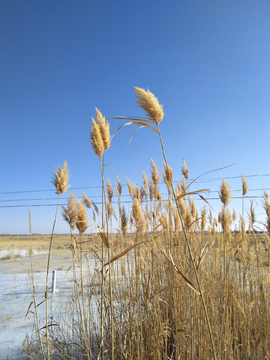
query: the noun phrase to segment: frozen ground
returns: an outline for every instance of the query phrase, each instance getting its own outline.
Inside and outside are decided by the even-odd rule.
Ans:
[[[22,354],[23,342],[26,336],[32,334],[34,330],[34,315],[30,313],[26,318],[28,308],[33,299],[33,292],[32,279],[30,271],[30,259],[26,250],[21,251],[17,250],[15,253],[21,257],[10,260],[0,260],[0,359],[19,359],[23,358]],[[49,287],[51,285],[52,269],[57,269],[56,284],[57,291],[53,294],[50,291],[49,302],[49,313],[53,318],[57,318],[67,312],[73,286],[72,277],[72,271],[67,271],[71,264],[70,254],[67,253],[53,254],[51,259]],[[38,304],[44,300],[46,272],[43,264],[47,257],[47,253],[42,253],[34,253],[34,267],[38,269],[34,274],[34,280],[36,292],[36,300]],[[39,313],[40,324],[45,325],[45,303],[38,307]],[[87,266],[93,269],[94,265],[94,260],[90,259]],[[7,251],[0,251],[0,259],[7,255]]]

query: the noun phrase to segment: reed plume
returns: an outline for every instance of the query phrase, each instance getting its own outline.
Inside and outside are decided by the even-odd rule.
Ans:
[[[96,108],[96,115],[97,113],[96,121],[99,126],[101,135],[103,142],[104,146],[104,150],[106,150],[110,148],[111,139],[110,132],[110,125],[102,115],[100,111]]]
[[[92,204],[97,215],[99,216],[99,210],[97,206],[94,202],[93,200],[92,203]]]
[[[54,174],[52,178],[52,182],[56,189],[56,194],[60,196],[62,194],[66,192],[67,190],[71,185],[68,184],[68,181],[70,177],[70,171],[67,166],[68,166],[66,161],[65,161],[60,169],[60,165],[57,170],[56,168],[54,171]]]
[[[248,183],[243,174],[241,174],[242,180],[242,195],[245,196],[247,194],[248,190]]]
[[[237,215],[235,209],[233,209],[232,218],[233,221],[235,222],[237,218]]]
[[[145,197],[147,197],[148,185],[147,177],[144,171],[143,172],[143,183],[145,194],[146,194]]]
[[[225,207],[229,204],[231,199],[232,195],[231,189],[227,181],[223,178],[222,181],[222,185],[220,187],[219,198],[220,196],[221,201]]]
[[[206,207],[204,206],[201,210],[201,225],[200,223],[202,234],[205,230],[206,220]]]
[[[189,171],[186,165],[185,160],[183,157],[183,165],[181,169],[182,174],[187,181],[189,178]]]
[[[158,185],[160,181],[160,178],[157,167],[154,162],[152,158],[151,161],[151,175],[153,182],[155,186],[159,186]]]
[[[125,208],[124,209],[124,205],[122,208],[121,215],[121,230],[124,237],[127,233],[128,229],[128,219]]]
[[[220,223],[222,227],[222,229],[228,241],[230,239],[231,235],[230,224],[231,226],[232,220],[231,214],[229,210],[229,209],[226,208],[224,204],[222,207],[222,211],[219,213],[219,217],[218,218]]]
[[[133,193],[133,190],[129,179],[127,177],[127,184],[129,192],[129,196],[132,197]]]
[[[270,208],[269,199],[268,201],[269,196],[267,192],[263,189],[264,192],[263,197],[263,207],[265,211],[266,215],[266,219],[265,226],[268,233],[270,236]]]
[[[154,186],[155,198],[156,200],[160,200],[161,196],[160,198],[159,188],[158,185],[159,187],[160,178],[157,167],[154,162],[152,158],[151,160],[151,175],[153,182]]]
[[[107,186],[106,184],[107,195],[109,202],[112,202],[112,200],[114,193],[113,187],[110,182],[108,178],[107,181]]]
[[[253,205],[253,201],[251,201],[250,208],[248,213],[250,225],[253,230],[254,224],[256,220],[255,210]]]
[[[173,172],[171,167],[164,162],[163,161],[164,169],[163,171],[162,169],[163,180],[167,187],[167,188],[169,195],[171,194],[171,190],[173,178]]]
[[[77,205],[77,217],[76,226],[81,235],[82,234],[87,230],[88,226],[88,220],[86,215],[86,211],[83,204],[82,200],[78,200]]]
[[[122,193],[122,186],[120,181],[118,177],[116,178],[117,182],[117,188],[119,195],[120,197]]]
[[[188,206],[186,209],[186,216],[184,220],[185,220],[185,226],[187,230],[190,230],[192,222],[192,218],[190,209]]]
[[[85,206],[89,209],[91,209],[92,205],[92,204],[91,200],[87,197],[85,193],[82,192],[83,198],[83,202]]]
[[[133,202],[132,209],[132,216],[135,221],[137,232],[139,236],[143,236],[145,229],[145,223],[144,218],[141,207],[141,206],[140,202],[136,197]]]
[[[160,105],[158,100],[149,90],[145,91],[144,89],[136,87],[134,87],[136,92],[137,102],[140,107],[148,114],[149,118],[157,124],[158,124],[162,121],[164,116],[163,107],[164,106]]]
[[[186,191],[187,186],[186,188],[185,178],[186,177],[182,176],[181,189],[181,195],[182,195],[184,200],[186,200],[186,195],[187,189]]]
[[[76,226],[76,223],[78,214],[77,207],[77,203],[75,199],[74,191],[72,191],[72,192],[69,198],[68,197],[67,207],[62,206],[63,212],[62,210],[62,215],[64,219],[69,225],[72,230],[74,230]]]
[[[136,184],[135,183],[132,187],[132,198],[140,199],[140,196],[139,191]]]
[[[92,118],[92,125],[90,134],[91,142],[92,147],[95,153],[100,160],[104,153],[104,144],[101,133],[100,128],[97,122]]]

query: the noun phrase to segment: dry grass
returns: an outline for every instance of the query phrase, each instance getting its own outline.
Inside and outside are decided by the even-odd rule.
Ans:
[[[104,136],[108,136],[109,126],[97,109],[97,121],[93,120],[91,135],[93,149],[100,160],[102,183],[103,206],[100,213],[93,202],[95,221],[100,221],[102,227],[96,236],[83,235],[77,238],[71,230],[71,237],[53,237],[52,248],[56,253],[64,245],[72,255],[66,267],[73,268],[74,289],[70,296],[69,317],[50,324],[36,324],[43,332],[40,341],[34,333],[26,348],[27,355],[37,359],[45,358],[39,345],[43,345],[51,359],[126,359],[130,360],[229,359],[270,359],[270,295],[269,291],[270,279],[269,265],[270,242],[267,234],[257,236],[252,230],[256,219],[254,207],[250,212],[251,223],[248,237],[245,231],[243,213],[239,224],[235,224],[236,214],[232,216],[229,207],[231,196],[230,185],[223,179],[220,189],[220,210],[218,219],[213,218],[211,211],[208,218],[206,208],[196,209],[194,202],[189,196],[199,194],[206,190],[192,191],[184,181],[190,176],[184,160],[182,183],[177,180],[177,187],[172,186],[173,171],[168,165],[159,127],[164,115],[162,107],[152,93],[135,87],[138,104],[146,111],[148,118],[120,118],[130,120],[125,125],[137,125],[149,128],[159,134],[164,160],[163,180],[168,188],[168,199],[162,199],[159,189],[161,179],[155,164],[152,159],[149,181],[144,172],[141,187],[127,183],[130,196],[130,209],[121,205],[122,184],[117,186],[119,235],[112,235],[109,224],[112,216],[117,216],[111,207],[113,188],[109,180],[107,184],[107,200],[105,195],[103,151],[107,149]],[[266,228],[269,232],[270,215],[268,197],[266,192],[264,198],[267,219]],[[33,247],[38,244],[49,245],[51,238],[33,239]],[[95,260],[95,270],[91,269],[89,261],[91,255]],[[85,218],[85,214],[78,219],[83,226]],[[47,335],[46,343],[43,339],[45,328]],[[81,202],[81,214],[85,210]],[[78,267],[80,271],[80,276],[75,272]]]

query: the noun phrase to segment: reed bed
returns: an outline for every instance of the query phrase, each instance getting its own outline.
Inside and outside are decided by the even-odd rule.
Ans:
[[[133,185],[127,178],[131,207],[121,205],[122,184],[117,177],[115,189],[109,179],[105,185],[104,151],[110,149],[112,138],[109,131],[109,124],[98,109],[91,130],[91,145],[97,156],[101,172],[102,194],[102,210],[98,209],[93,201],[83,194],[83,201],[77,200],[73,192],[66,207],[63,207],[63,218],[70,224],[70,238],[71,260],[67,267],[73,272],[67,315],[50,323],[47,302],[49,288],[47,276],[45,297],[46,301],[46,319],[45,324],[36,316],[36,331],[25,345],[24,352],[32,359],[171,359],[270,359],[269,252],[270,207],[267,194],[264,190],[264,207],[267,220],[264,235],[254,233],[256,215],[252,202],[248,214],[248,234],[246,230],[244,212],[238,217],[234,210],[230,212],[230,200],[232,195],[229,184],[223,179],[220,189],[221,206],[218,218],[213,217],[211,208],[202,195],[209,189],[193,191],[192,186],[196,180],[189,180],[189,170],[184,159],[182,170],[182,180],[175,182],[173,171],[167,161],[159,125],[164,115],[163,109],[152,92],[135,88],[138,105],[146,112],[147,118],[131,117],[119,117],[125,122],[116,133],[125,125],[135,125],[148,128],[159,136],[164,162],[164,168],[161,176],[155,164],[151,159],[149,177],[143,171],[141,187]],[[66,163],[56,171],[53,180],[58,197],[68,188],[68,170]],[[91,226],[99,225],[96,232],[100,239],[100,247],[92,246],[93,236],[82,236],[90,224],[86,211],[91,215]],[[207,204],[201,209],[196,209],[193,196],[199,196]],[[167,198],[163,198],[159,190],[161,181],[165,182],[168,192]],[[243,202],[249,188],[243,175]],[[118,223],[118,235],[112,233],[112,218]],[[117,198],[117,210],[111,205],[115,190]],[[32,314],[40,312],[43,305],[37,304]],[[90,266],[90,259],[95,259],[95,266]],[[54,244],[52,232],[50,247]],[[49,261],[48,257],[47,275],[49,273]],[[74,234],[76,227],[80,235]]]

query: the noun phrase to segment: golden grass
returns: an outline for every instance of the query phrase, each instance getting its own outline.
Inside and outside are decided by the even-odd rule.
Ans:
[[[154,94],[139,88],[135,88],[138,105],[146,111],[149,120],[138,118],[121,118],[132,120],[124,125],[138,125],[152,130],[159,134],[164,160],[163,180],[168,190],[168,199],[162,199],[159,189],[161,179],[156,164],[151,159],[149,179],[143,171],[143,182],[139,187],[126,179],[132,207],[128,210],[121,203],[122,186],[118,178],[116,187],[119,215],[119,233],[114,235],[108,226],[112,216],[117,216],[111,202],[114,195],[112,183],[107,179],[107,197],[104,181],[104,165],[105,135],[109,136],[109,127],[101,113],[97,110],[97,121],[93,120],[91,131],[92,147],[100,161],[103,204],[101,214],[92,201],[96,215],[101,217],[100,231],[97,235],[76,237],[72,232],[69,241],[73,259],[66,266],[73,267],[73,290],[69,322],[57,323],[55,327],[42,324],[47,336],[46,342],[48,354],[52,357],[64,359],[127,359],[131,360],[226,359],[270,359],[270,298],[268,289],[270,284],[269,262],[270,244],[268,234],[258,235],[253,232],[256,215],[252,204],[250,210],[250,234],[246,236],[244,213],[239,216],[240,222],[236,223],[236,213],[231,214],[229,206],[232,195],[230,186],[223,178],[219,193],[221,205],[217,220],[204,206],[199,213],[191,196],[196,195],[205,200],[200,194],[207,189],[192,191],[185,182],[190,176],[184,159],[182,170],[182,181],[173,186],[173,172],[167,161],[159,127],[164,115],[163,109]],[[76,223],[81,235],[86,229],[86,214],[83,205],[78,202]],[[264,191],[264,207],[267,217],[265,226],[269,233],[270,216],[268,194]],[[34,335],[26,348],[36,359],[41,355],[33,346],[37,340]],[[95,271],[82,267],[89,259],[92,255],[96,260]],[[62,247],[55,236],[53,250]],[[71,224],[67,209],[63,216]],[[76,277],[76,267],[80,267],[80,279]],[[94,284],[100,284],[97,290]]]

